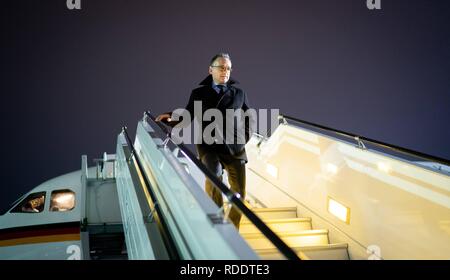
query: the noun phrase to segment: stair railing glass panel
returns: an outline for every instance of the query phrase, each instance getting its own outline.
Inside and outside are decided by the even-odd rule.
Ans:
[[[213,217],[217,214],[217,210],[212,203],[201,190],[197,183],[187,171],[185,167],[178,158],[176,147],[168,142],[164,143],[164,139],[152,135],[155,131],[145,122],[139,122],[136,134],[135,147],[138,157],[142,160],[145,175],[150,181],[160,207],[169,225],[172,236],[175,241],[182,259],[258,259],[258,257],[234,229],[232,225],[225,223],[215,223]]]

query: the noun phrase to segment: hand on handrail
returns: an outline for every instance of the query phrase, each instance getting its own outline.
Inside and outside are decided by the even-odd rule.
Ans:
[[[166,122],[170,122],[171,120],[171,115],[167,113],[163,113],[165,114],[161,114],[156,117],[155,121],[157,122],[161,121]]]

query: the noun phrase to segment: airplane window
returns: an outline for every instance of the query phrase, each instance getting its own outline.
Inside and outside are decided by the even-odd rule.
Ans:
[[[12,213],[39,213],[43,211],[44,210],[45,198],[45,192],[38,192],[40,193],[35,193],[31,194],[28,196],[17,205],[11,212]]]
[[[67,190],[61,190],[53,191],[51,195],[50,204],[50,211],[59,212],[69,211],[72,210],[75,206],[75,194],[73,191],[69,190],[65,189]]]

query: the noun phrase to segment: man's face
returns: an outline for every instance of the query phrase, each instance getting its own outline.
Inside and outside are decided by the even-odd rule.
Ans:
[[[231,67],[232,65],[230,60],[225,58],[219,57],[219,58],[215,60],[209,68],[209,74],[211,74],[213,79],[216,84],[223,84],[227,83],[230,77],[231,71]]]

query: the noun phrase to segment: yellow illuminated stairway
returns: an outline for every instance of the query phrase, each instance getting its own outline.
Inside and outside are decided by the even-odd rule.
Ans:
[[[301,218],[297,217],[297,209],[294,207],[285,207],[283,208],[253,208],[252,211],[258,216],[289,246],[304,260],[348,260],[349,258],[347,247],[349,246],[345,243],[333,244],[329,244],[328,230],[320,229],[312,229],[311,218]],[[262,259],[283,259],[282,255],[268,239],[254,226],[244,217],[241,220],[239,231],[248,243],[258,254]]]

